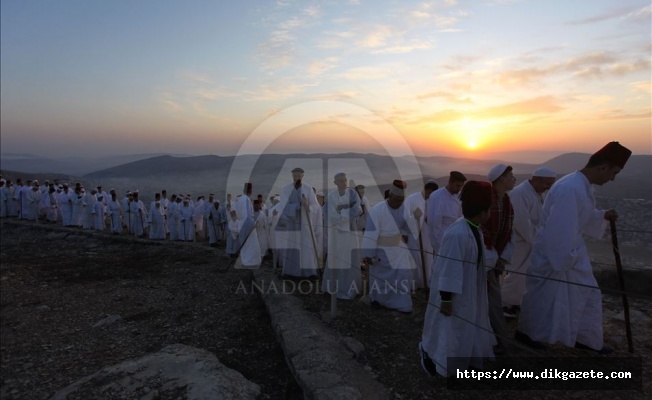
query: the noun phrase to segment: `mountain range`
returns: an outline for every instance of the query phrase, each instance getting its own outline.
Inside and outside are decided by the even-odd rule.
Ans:
[[[237,156],[226,156],[209,155],[197,156],[184,156],[164,154],[105,157],[96,161],[95,165],[108,165],[108,167],[87,173],[79,173],[88,165],[76,159],[50,160],[24,155],[1,156],[0,167],[6,176],[17,174],[30,175],[41,173],[52,176],[56,174],[68,176],[68,180],[79,180],[88,185],[103,184],[104,188],[114,187],[118,190],[137,188],[146,193],[159,191],[163,187],[169,188],[168,193],[180,192],[206,194],[213,192],[220,196],[227,192],[240,194],[242,182],[253,181],[256,193],[272,193],[280,191],[280,187],[291,181],[290,170],[296,166],[302,166],[306,171],[305,181],[325,191],[333,187],[332,176],[340,170],[344,171],[356,182],[375,188],[371,197],[379,196],[385,186],[399,176],[408,181],[410,192],[416,191],[427,178],[435,179],[440,186],[446,184],[448,174],[452,170],[462,171],[470,179],[486,180],[486,174],[492,166],[500,162],[511,165],[519,182],[529,177],[534,170],[544,165],[554,170],[561,176],[584,166],[590,155],[583,153],[566,153],[539,164],[515,163],[499,160],[480,160],[437,156],[425,157],[391,157],[387,155],[355,153],[327,154],[270,154]],[[633,155],[615,181],[596,189],[596,195],[604,197],[652,199],[652,155]]]

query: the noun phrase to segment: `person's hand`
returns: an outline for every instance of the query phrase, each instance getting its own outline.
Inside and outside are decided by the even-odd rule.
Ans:
[[[442,300],[441,302],[440,309],[440,313],[441,313],[446,316],[451,316],[452,314],[452,301],[450,300],[444,301],[446,300]]]
[[[610,221],[614,221],[614,222],[618,219],[618,215],[615,209],[610,209],[604,212],[604,219]]]

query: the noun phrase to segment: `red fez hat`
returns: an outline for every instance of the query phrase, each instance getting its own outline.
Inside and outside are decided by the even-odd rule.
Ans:
[[[491,184],[489,182],[479,181],[468,181],[464,186],[460,195],[460,198],[463,204],[476,205],[482,208],[487,208],[491,206],[492,198]]]
[[[595,153],[593,156],[600,157],[615,165],[619,166],[620,168],[624,168],[625,164],[633,152],[622,145],[618,142],[614,141],[609,143]]]
[[[253,187],[252,183],[248,183],[250,182],[244,184],[244,189],[246,192],[250,192],[251,191]]]

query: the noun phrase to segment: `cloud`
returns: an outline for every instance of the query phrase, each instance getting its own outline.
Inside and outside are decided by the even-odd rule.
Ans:
[[[628,85],[631,87],[635,90],[640,91],[647,93],[651,93],[652,95],[652,82],[648,80],[649,81],[640,81],[632,82]]]
[[[247,90],[243,92],[245,96],[245,101],[265,101],[286,99],[297,95],[309,87],[316,86],[314,83],[302,84],[283,82],[277,82],[275,85],[267,84],[262,85],[254,91],[250,90]]]
[[[315,61],[308,65],[308,75],[314,78],[322,75],[328,71],[336,67],[337,66],[338,58],[336,57],[330,57],[323,60]]]
[[[386,69],[381,67],[360,67],[352,68],[340,74],[339,77],[345,79],[354,81],[363,80],[376,80],[383,79],[387,77]]]
[[[360,94],[356,91],[348,90],[341,90],[336,93],[324,94],[313,96],[311,98],[312,100],[329,101],[342,101],[357,98]]]
[[[646,6],[642,8],[633,8],[633,7],[613,9],[605,11],[587,18],[569,21],[568,24],[575,25],[581,25],[598,23],[618,18],[633,19],[639,19],[646,16],[646,12],[649,17],[649,15],[651,6]]]
[[[635,114],[628,113],[622,110],[611,110],[610,112],[602,114],[598,117],[598,120],[629,120],[648,119],[652,117],[652,111],[648,111]]]
[[[535,98],[493,107],[486,108],[480,111],[474,112],[474,116],[482,118],[495,118],[519,116],[529,114],[554,113],[563,110],[563,107],[559,106],[556,101],[552,96],[543,96]]]
[[[461,97],[454,94],[450,92],[444,91],[436,91],[417,96],[417,100],[421,101],[433,98],[442,98],[447,100],[453,103],[462,104],[474,104],[472,100],[468,97]]]

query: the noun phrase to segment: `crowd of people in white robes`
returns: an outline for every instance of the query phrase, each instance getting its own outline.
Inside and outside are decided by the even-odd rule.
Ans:
[[[496,164],[487,175],[489,182],[468,181],[459,171],[452,171],[446,185],[441,188],[432,180],[409,195],[406,182],[396,179],[385,193],[385,199],[371,206],[362,186],[349,187],[346,173],[340,172],[333,177],[334,188],[323,194],[304,181],[304,169],[292,169],[292,182],[283,187],[280,194],[253,197],[253,183],[246,183],[242,193],[234,198],[230,193],[222,203],[213,194],[192,199],[190,195],[157,193],[148,208],[139,198],[139,191],[127,192],[120,200],[114,190],[105,193],[101,186],[88,191],[81,185],[44,181],[0,181],[0,218],[10,217],[149,238],[153,240],[194,241],[203,237],[212,246],[224,245],[227,254],[241,259],[242,268],[257,268],[268,258],[284,279],[321,279],[321,289],[338,299],[349,300],[367,294],[372,306],[409,313],[413,310],[412,296],[420,288],[430,293],[420,350],[422,367],[430,374],[451,375],[455,366],[446,364],[449,358],[468,360],[462,366],[483,367],[477,359],[492,358],[506,349],[505,317],[519,317],[516,339],[537,349],[558,341],[568,345],[608,353],[602,337],[600,291],[589,287],[597,286],[581,235],[583,231],[599,236],[606,222],[618,217],[614,210],[597,210],[589,185],[609,182],[623,168],[631,152],[614,141],[592,156],[586,167],[555,182],[557,174],[544,166],[533,173],[531,178],[516,186],[511,166]],[[463,213],[463,201],[474,211]],[[368,281],[363,283],[363,271],[367,271]]]

